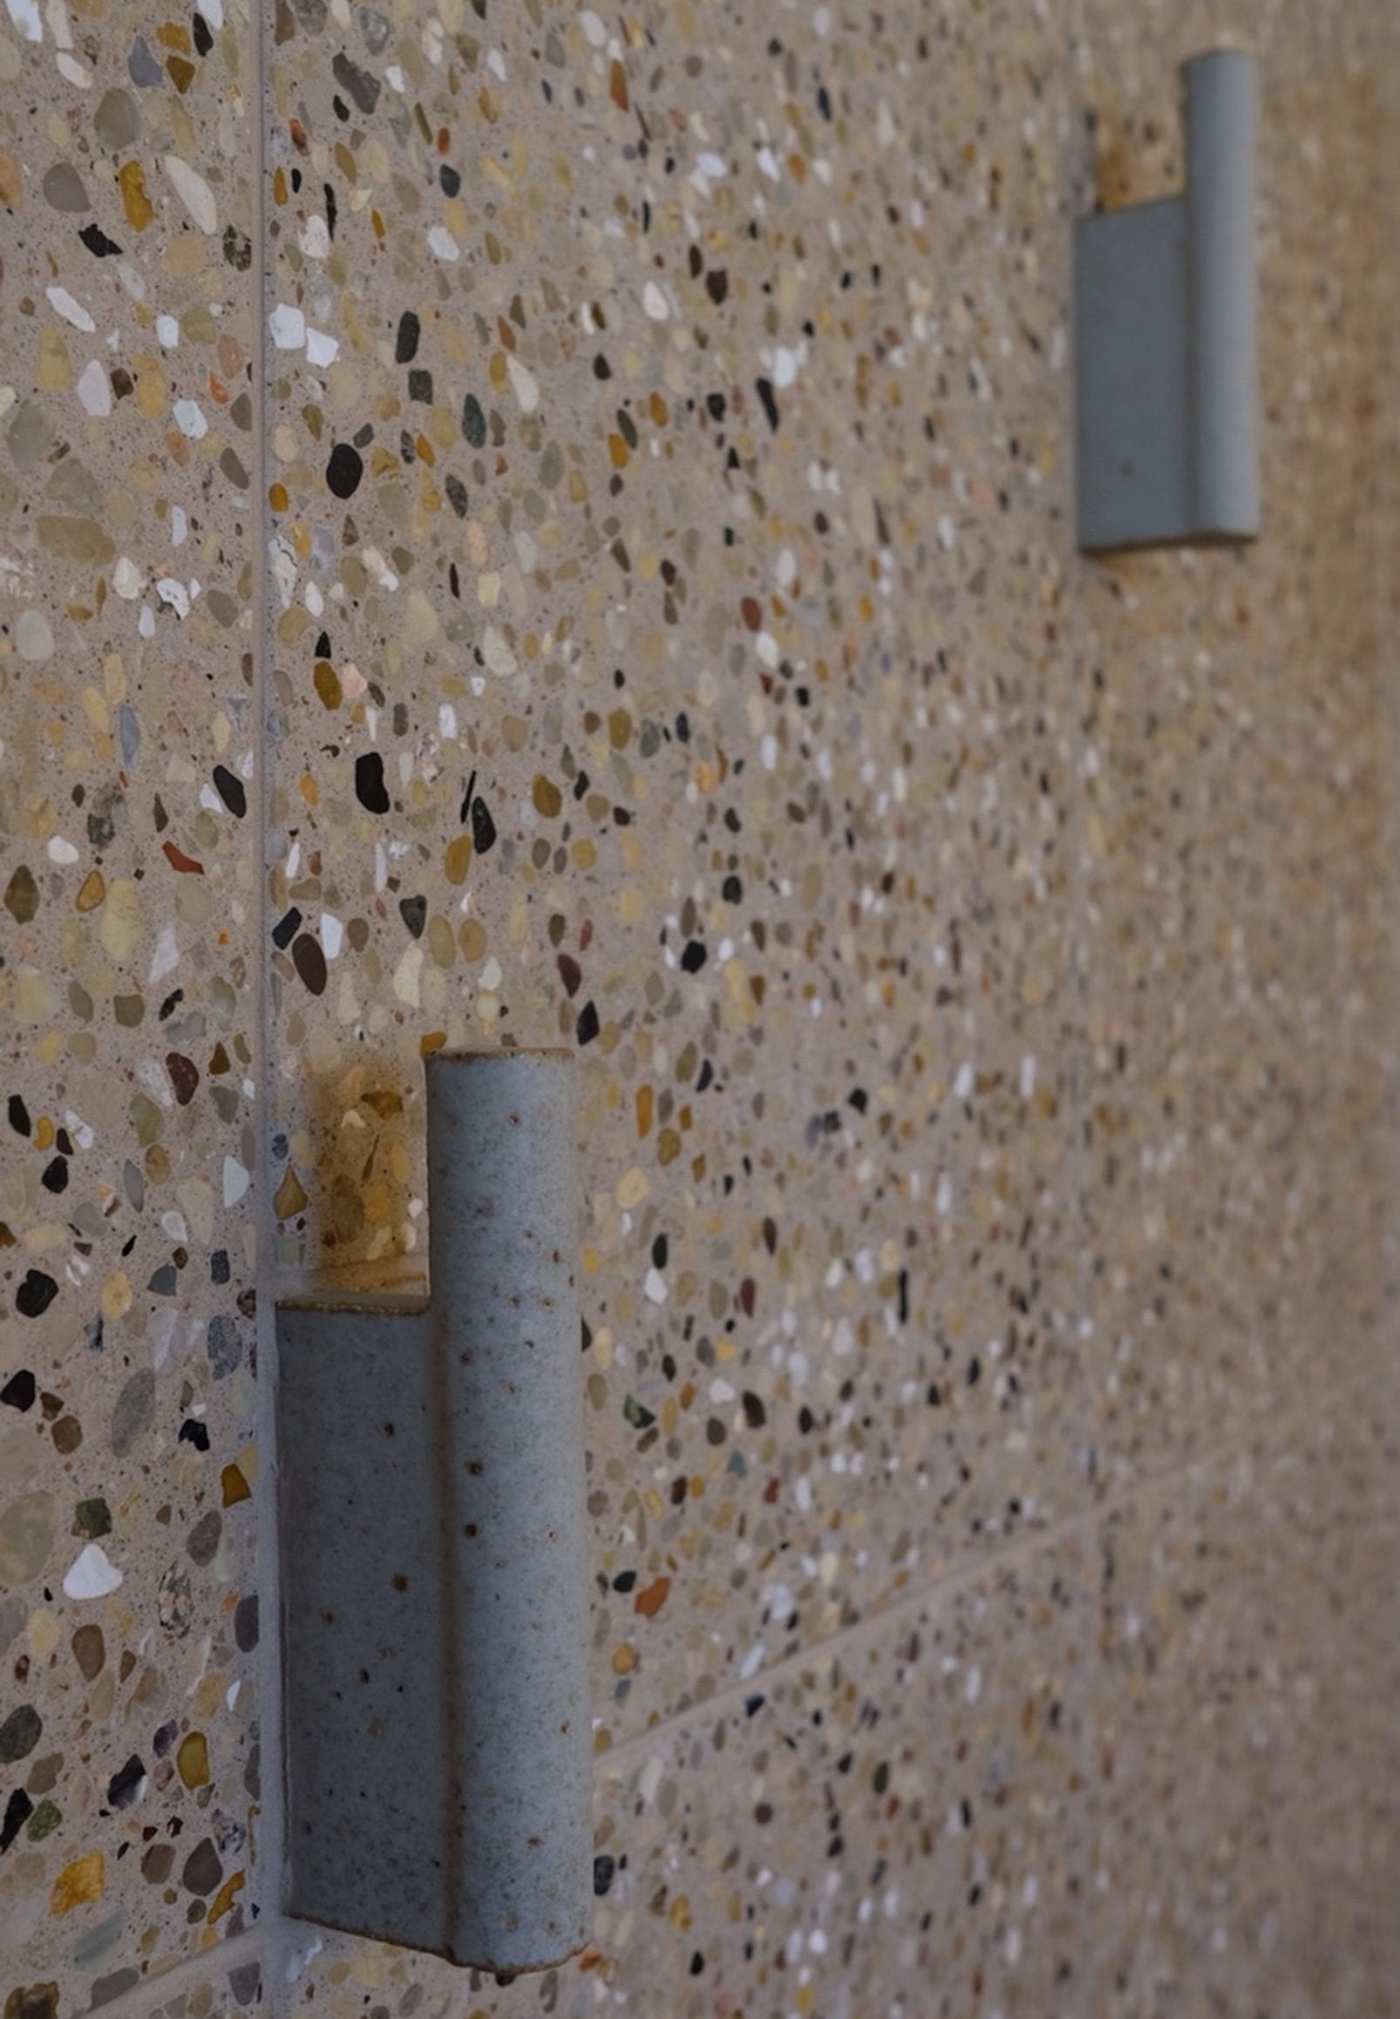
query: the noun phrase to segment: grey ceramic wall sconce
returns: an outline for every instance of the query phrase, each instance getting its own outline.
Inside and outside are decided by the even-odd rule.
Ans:
[[[562,1051],[436,1055],[426,1064],[430,1296],[301,1302],[279,1308],[279,1440],[290,1913],[504,1974],[559,1963],[588,1940],[592,1894],[583,1434],[573,1169],[572,1059]]]
[[[1259,528],[1254,217],[1257,60],[1247,52],[1219,51],[1196,56],[1184,65],[1187,184],[1183,196],[1079,218],[1075,227],[1074,285],[1078,544],[1087,552],[1159,544],[1232,542],[1254,538]]]

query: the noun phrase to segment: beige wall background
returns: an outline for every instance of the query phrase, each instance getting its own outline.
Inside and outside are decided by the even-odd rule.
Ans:
[[[1383,5],[1052,0],[554,8],[536,0],[279,0],[254,20],[242,0],[8,0],[0,31],[0,816],[6,1121],[0,1211],[0,1986],[7,2019],[304,2010],[341,2019],[624,2012],[730,2019],[1385,2012],[1397,1974],[1392,904],[1393,32]],[[385,1283],[422,1270],[421,1055],[435,1045],[560,1042],[579,1047],[597,1783],[596,1942],[574,1966],[506,1987],[282,1920],[272,1477],[276,1294],[326,1275]],[[1228,35],[1263,57],[1261,266],[1267,530],[1252,550],[1080,560],[1070,515],[1068,257],[1073,212],[1177,186],[1176,62]]]

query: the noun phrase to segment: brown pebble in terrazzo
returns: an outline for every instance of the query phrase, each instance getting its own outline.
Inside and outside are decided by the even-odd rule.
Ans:
[[[304,1210],[308,1202],[308,1196],[302,1186],[294,1168],[289,1166],[278,1186],[274,1201],[274,1210],[279,1220],[291,1219]]]
[[[106,1871],[104,1854],[99,1850],[90,1850],[64,1866],[54,1879],[49,1902],[49,1912],[54,1915],[62,1915],[101,1899],[105,1890]]]
[[[195,1731],[188,1734],[181,1742],[176,1755],[177,1770],[184,1785],[192,1790],[209,1784],[210,1777],[207,1739],[202,1732]]]
[[[119,170],[117,179],[126,223],[135,232],[143,232],[155,218],[155,210],[147,192],[144,169],[140,160],[132,159],[123,164]]]
[[[213,1843],[207,1836],[197,1844],[184,1861],[181,1873],[181,1882],[187,1891],[205,1897],[214,1891],[223,1876],[223,1866]]]
[[[104,92],[96,107],[93,124],[96,134],[105,147],[115,152],[132,147],[139,137],[141,124],[139,108],[129,92],[120,88],[112,88]]]
[[[223,1527],[222,1517],[218,1509],[210,1509],[193,1526],[186,1539],[186,1550],[191,1560],[198,1565],[206,1565],[212,1561],[218,1549]]]
[[[221,1485],[222,1505],[227,1508],[251,1498],[251,1489],[240,1467],[234,1463],[223,1467],[221,1474]]]
[[[60,1752],[42,1757],[34,1763],[29,1772],[26,1784],[29,1792],[36,1796],[44,1795],[57,1784],[65,1765],[65,1758]]]
[[[637,1613],[649,1618],[654,1616],[662,1609],[670,1590],[670,1579],[664,1576],[656,1579],[645,1589],[637,1593],[634,1602],[634,1608]]]
[[[18,924],[27,924],[33,919],[38,909],[38,892],[32,873],[26,865],[20,863],[11,874],[4,895],[4,905]]]
[[[87,190],[77,170],[69,162],[57,162],[46,171],[42,180],[44,198],[55,210],[68,213],[83,213],[91,207]]]
[[[327,966],[321,946],[311,935],[303,933],[294,941],[292,949],[292,959],[297,972],[305,987],[314,995],[323,994],[327,984]]]
[[[198,1070],[192,1061],[177,1052],[167,1053],[165,1064],[177,1102],[181,1106],[187,1105],[197,1090],[200,1078]]]
[[[59,2019],[60,2004],[58,1983],[52,1981],[43,1981],[30,1984],[17,1985],[6,1997],[3,2019]]]

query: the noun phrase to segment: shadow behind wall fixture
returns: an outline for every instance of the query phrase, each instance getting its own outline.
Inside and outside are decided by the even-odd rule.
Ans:
[[[575,1284],[572,1058],[562,1050],[432,1055],[426,1065],[430,1296],[301,1301],[279,1307],[279,1512],[284,1622],[290,1913],[502,1974],[559,1963],[588,1941],[592,1902],[591,1757],[586,1659],[587,1595],[580,1331]]]
[[[1255,260],[1255,162],[1258,109],[1258,59],[1243,51],[1217,51],[1196,56],[1183,65],[1187,175],[1184,195],[1076,219],[1074,253],[1077,544],[1086,552],[1164,544],[1236,542],[1254,538],[1260,529]]]

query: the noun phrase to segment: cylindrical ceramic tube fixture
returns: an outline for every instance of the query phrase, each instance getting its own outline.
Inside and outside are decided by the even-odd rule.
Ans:
[[[552,1963],[587,1938],[591,1900],[590,1757],[586,1665],[587,1610],[580,1329],[575,1286],[572,1060],[565,1052],[436,1055],[426,1066],[430,1224],[430,1348],[454,1428],[454,1465],[446,1469],[443,1523],[456,1530],[456,1569],[443,1603],[455,1603],[452,1715],[462,1777],[450,1849],[459,1885],[457,1945],[464,1955],[518,1968]]]
[[[583,1440],[573,1167],[572,1058],[563,1051],[436,1054],[427,1065],[430,1294],[426,1301],[303,1302],[281,1308],[280,1454],[290,1913],[505,1974],[559,1963],[588,1940],[592,1897]]]
[[[1188,385],[1191,399],[1190,446],[1194,525],[1216,537],[1249,536],[1257,531],[1260,512],[1257,439],[1257,365],[1254,236],[1258,86],[1256,60],[1246,52],[1226,50],[1199,55],[1185,64],[1188,249]]]
[[[1247,52],[1226,49],[1195,56],[1184,65],[1187,186],[1182,195],[1091,214],[1076,220],[1074,270],[1076,483],[1079,546],[1091,553],[1146,545],[1243,541],[1257,536],[1260,516],[1254,223],[1258,110],[1257,60]]]

